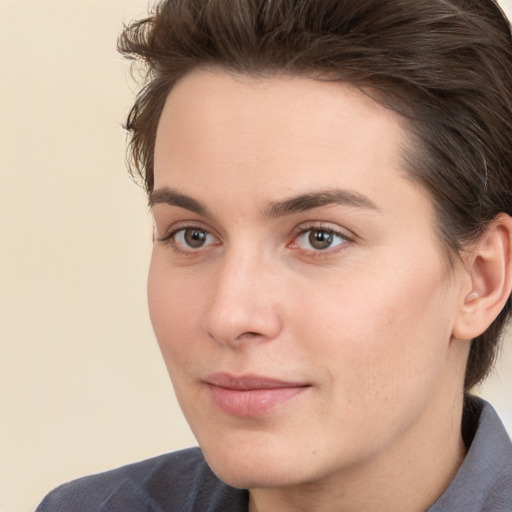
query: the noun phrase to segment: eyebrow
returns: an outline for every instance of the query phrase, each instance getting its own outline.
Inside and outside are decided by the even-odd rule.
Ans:
[[[380,211],[376,204],[369,198],[357,192],[343,189],[330,189],[321,191],[308,193],[297,196],[281,201],[271,203],[269,207],[265,210],[265,215],[270,218],[274,218],[302,212],[320,207],[340,205],[366,209],[377,212]]]
[[[168,187],[163,187],[163,188],[151,191],[149,195],[148,202],[149,208],[153,209],[156,205],[163,204],[180,207],[188,210],[203,216],[211,216],[210,212],[202,203],[191,197],[180,193]]]
[[[329,189],[321,191],[312,192],[296,196],[280,201],[271,202],[268,207],[263,210],[264,216],[270,218],[276,218],[306,211],[325,206],[341,205],[365,209],[378,212],[380,211],[376,204],[369,198],[357,192],[343,189]],[[148,203],[151,210],[157,205],[162,204],[183,208],[203,216],[211,217],[212,215],[208,208],[198,200],[167,187],[150,191]]]

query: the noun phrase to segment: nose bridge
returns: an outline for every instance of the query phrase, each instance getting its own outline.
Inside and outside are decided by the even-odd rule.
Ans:
[[[276,336],[280,330],[280,323],[275,288],[272,284],[272,276],[275,270],[262,252],[249,241],[229,247],[218,263],[216,279],[214,281],[214,288],[206,317],[206,328],[209,335],[220,343],[231,344],[237,344],[246,339],[258,340],[270,339]]]

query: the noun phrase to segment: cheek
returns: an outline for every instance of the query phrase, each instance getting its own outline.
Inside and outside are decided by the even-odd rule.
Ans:
[[[450,340],[449,299],[440,292],[443,282],[442,271],[427,273],[421,265],[409,266],[403,265],[400,274],[377,272],[341,280],[320,293],[315,297],[308,296],[308,304],[314,306],[307,316],[310,321],[302,321],[299,330],[317,347],[315,357],[318,364],[329,369],[330,380],[335,383],[339,392],[361,403],[376,403],[376,397],[383,398],[387,402],[398,396],[412,395],[433,386],[440,373]],[[306,304],[300,304],[297,310],[306,311]]]
[[[201,297],[204,297],[203,290],[198,290],[197,284],[183,272],[173,272],[166,264],[164,258],[154,252],[151,263],[148,278],[148,302],[151,321],[161,351],[169,370],[173,368],[189,368],[188,361],[192,359],[192,355],[201,339],[200,330],[202,323],[202,306]]]

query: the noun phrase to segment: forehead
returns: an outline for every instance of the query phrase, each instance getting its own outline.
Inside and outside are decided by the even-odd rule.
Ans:
[[[270,145],[274,134],[287,135],[280,142],[291,142],[305,136],[315,145],[326,146],[340,143],[340,137],[350,134],[346,129],[364,131],[364,141],[380,136],[383,128],[390,136],[386,142],[396,146],[406,138],[406,131],[402,127],[403,119],[394,112],[385,108],[357,87],[347,83],[320,81],[299,76],[282,75],[263,77],[230,73],[221,69],[206,70],[200,69],[190,73],[176,83],[168,96],[158,127],[158,134],[171,134],[178,123],[184,137],[183,128],[192,136],[227,129],[235,130],[238,137],[250,136],[252,140]]]
[[[348,84],[317,81],[309,78],[285,76],[258,78],[230,74],[221,70],[210,71],[200,70],[189,74],[177,83],[167,98],[158,127],[155,150],[155,188],[169,186],[191,196],[205,196],[211,201],[224,202],[226,194],[259,203],[279,200],[286,196],[334,187],[353,191],[371,198],[374,203],[395,201],[404,188],[417,188],[406,176],[403,156],[408,146],[408,137],[401,118],[395,113],[385,108],[355,87]]]

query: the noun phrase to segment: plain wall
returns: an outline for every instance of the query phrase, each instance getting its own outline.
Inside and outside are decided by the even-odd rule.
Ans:
[[[0,0],[0,511],[5,512],[30,512],[49,489],[64,481],[195,443],[176,403],[147,315],[145,281],[151,246],[151,229],[144,194],[127,176],[124,163],[125,135],[121,127],[136,89],[129,78],[128,67],[116,53],[115,44],[123,22],[146,13],[145,0]],[[481,392],[492,399],[512,430],[511,380],[512,352],[509,347],[502,362],[503,370]],[[503,5],[512,13],[510,0]]]

